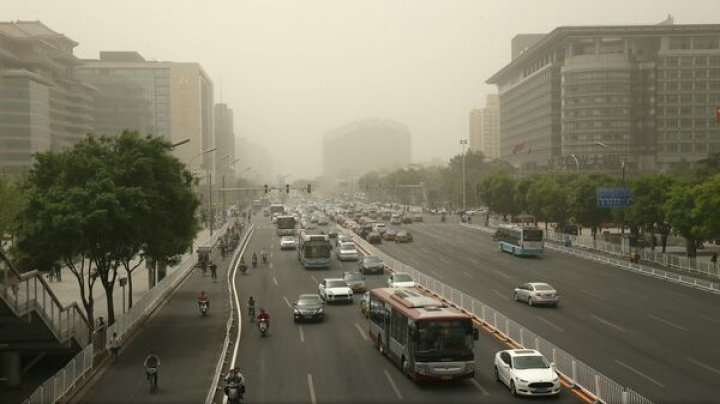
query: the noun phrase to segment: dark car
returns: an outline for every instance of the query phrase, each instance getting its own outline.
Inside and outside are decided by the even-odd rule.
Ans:
[[[397,233],[396,230],[392,229],[388,229],[383,235],[383,239],[386,241],[395,241],[396,233]]]
[[[412,224],[413,222],[413,221],[412,217],[408,216],[406,216],[402,218],[402,223],[405,224]]]
[[[337,230],[334,230],[332,229],[328,231],[327,234],[331,239],[333,238],[337,238],[338,234]]]
[[[315,321],[324,321],[324,302],[320,296],[316,294],[302,294],[293,305],[293,316],[295,322],[306,320]]]
[[[412,234],[406,231],[402,230],[396,234],[395,241],[398,243],[412,242],[413,240]]]
[[[360,272],[365,274],[369,273],[378,274],[384,274],[384,262],[380,258],[376,256],[369,255],[363,257],[359,262],[359,266]]]
[[[366,241],[367,241],[372,244],[378,244],[382,243],[382,236],[377,232],[369,232],[366,237]]]

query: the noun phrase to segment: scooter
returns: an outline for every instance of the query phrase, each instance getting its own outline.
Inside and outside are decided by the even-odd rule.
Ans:
[[[208,302],[200,302],[199,305],[199,309],[202,316],[206,316],[209,308],[209,306]]]
[[[268,321],[264,319],[260,319],[258,323],[258,328],[260,332],[262,337],[266,337],[268,332],[268,326],[269,328]]]
[[[228,399],[227,402],[229,404],[241,404],[243,401],[243,397],[241,391],[242,390],[241,386],[234,382],[232,382],[224,389]]]
[[[158,369],[154,367],[150,367],[146,369],[149,376],[148,380],[149,382],[150,393],[152,394],[156,393],[158,387],[157,384],[157,375]]]
[[[242,274],[246,274],[247,272],[247,265],[245,263],[241,263],[239,267],[240,271]]]

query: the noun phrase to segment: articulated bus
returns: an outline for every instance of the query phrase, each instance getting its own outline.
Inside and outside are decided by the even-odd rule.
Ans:
[[[326,268],[330,266],[331,252],[332,248],[328,234],[308,234],[305,230],[301,230],[299,235],[297,253],[298,251],[298,259],[304,268]]]
[[[296,221],[294,216],[288,216],[282,215],[284,216],[278,216],[276,221],[277,233],[278,236],[294,236],[295,234]]]
[[[493,236],[494,240],[499,242],[500,251],[505,251],[520,256],[537,256],[543,253],[544,248],[543,237],[543,230],[533,227],[529,227],[513,224],[501,224]]]
[[[370,337],[380,352],[398,365],[405,374],[416,380],[448,380],[474,377],[474,340],[478,340],[478,331],[474,326],[470,316],[454,308],[445,306],[442,302],[415,289],[407,288],[379,288],[370,290],[368,318]]]

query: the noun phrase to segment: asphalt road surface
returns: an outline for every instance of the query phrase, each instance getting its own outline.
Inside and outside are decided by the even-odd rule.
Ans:
[[[476,377],[472,380],[437,383],[416,383],[406,378],[396,366],[378,352],[368,338],[367,320],[360,312],[358,295],[353,304],[327,305],[325,310],[326,320],[321,323],[293,323],[291,305],[301,293],[316,293],[318,283],[325,277],[339,277],[343,271],[357,269],[357,262],[340,262],[333,257],[330,269],[306,270],[299,264],[295,250],[279,251],[279,239],[268,219],[256,217],[255,231],[246,251],[246,256],[265,247],[271,253],[271,262],[244,275],[238,274],[236,281],[243,306],[243,314],[247,314],[246,302],[251,294],[255,297],[258,308],[266,308],[271,316],[271,327],[269,335],[263,339],[251,321],[244,315],[237,364],[247,381],[247,403],[432,403],[442,402],[457,403],[491,403],[514,402],[521,400],[511,396],[507,388],[495,381],[492,372],[492,360],[495,352],[507,347],[481,331],[480,339],[476,344]],[[572,393],[564,389],[559,398],[540,399],[541,402],[582,402]],[[383,287],[386,280],[385,275],[367,275],[368,287]]]
[[[486,232],[459,227],[456,223],[441,223],[437,217],[426,218],[426,222],[399,226],[411,231],[415,239],[414,243],[402,244],[387,242],[379,246],[386,253],[489,305],[622,385],[629,387],[655,402],[678,403],[718,402],[715,384],[720,374],[720,296],[664,281],[628,272],[547,249],[542,258],[521,258],[499,252],[497,245]],[[529,307],[512,299],[513,290],[518,284],[533,281],[550,283],[560,292],[561,301],[558,308]]]

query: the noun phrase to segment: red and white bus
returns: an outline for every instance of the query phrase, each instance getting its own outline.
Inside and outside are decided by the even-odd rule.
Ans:
[[[378,350],[397,364],[404,373],[416,380],[446,380],[468,378],[474,377],[474,342],[478,337],[478,331],[473,325],[471,316],[451,307],[446,306],[443,302],[416,289],[406,288],[380,288],[371,290],[368,305],[369,333]]]

